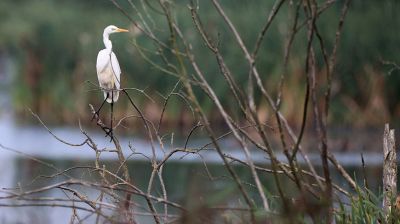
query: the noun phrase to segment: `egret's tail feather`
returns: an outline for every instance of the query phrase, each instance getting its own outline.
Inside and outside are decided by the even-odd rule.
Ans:
[[[108,103],[112,103],[112,101],[115,102],[118,100],[119,96],[119,91],[112,91],[114,92],[108,91],[110,92],[104,92],[104,97]]]
[[[108,103],[108,93],[104,91],[103,94],[104,92],[104,100],[105,98]],[[110,103],[110,102],[109,101],[109,103]]]

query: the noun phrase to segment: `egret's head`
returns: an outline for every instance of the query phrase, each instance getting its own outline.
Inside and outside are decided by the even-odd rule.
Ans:
[[[128,30],[119,28],[113,25],[111,25],[107,26],[104,30],[104,33],[107,34],[122,32],[129,32]]]

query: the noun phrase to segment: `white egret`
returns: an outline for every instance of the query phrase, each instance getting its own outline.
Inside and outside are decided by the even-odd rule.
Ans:
[[[104,95],[104,100],[100,107],[96,113],[98,113],[106,101],[111,104],[111,126],[110,133],[112,130],[112,121],[113,103],[117,101],[119,96],[120,82],[120,78],[121,70],[117,58],[112,49],[112,43],[109,38],[109,35],[113,33],[124,32],[129,32],[128,30],[119,28],[113,25],[109,25],[104,29],[103,36],[103,40],[105,47],[105,49],[100,50],[97,57],[96,67],[99,84],[103,91]]]

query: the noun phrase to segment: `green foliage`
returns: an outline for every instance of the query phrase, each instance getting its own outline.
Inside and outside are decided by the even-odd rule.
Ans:
[[[379,223],[383,218],[382,207],[381,209],[382,197],[377,196],[372,192],[366,188],[362,190],[360,189],[356,189],[356,194],[351,198],[350,205],[346,206],[344,203],[340,203],[336,213],[336,223],[367,223],[365,224],[372,223]]]
[[[110,1],[82,1],[74,0],[66,1],[44,0],[2,0],[0,4],[0,48],[10,51],[20,66],[15,83],[15,102],[17,109],[38,104],[40,114],[55,108],[61,111],[72,113],[84,111],[87,103],[98,99],[102,96],[97,92],[86,92],[93,87],[84,84],[85,79],[97,83],[95,72],[95,61],[98,51],[103,48],[101,35],[104,27],[113,24],[123,27],[129,27],[129,22]],[[367,85],[362,80],[373,80],[368,76],[384,76],[383,95],[389,99],[384,105],[393,117],[400,109],[399,71],[389,75],[385,73],[389,68],[382,65],[381,60],[400,62],[398,39],[399,35],[396,28],[400,26],[400,18],[397,14],[400,2],[392,0],[384,2],[353,0],[345,23],[338,53],[338,64],[334,79],[334,87],[332,107],[332,120],[342,122],[352,120],[345,113],[356,112],[348,106],[349,98],[363,112],[369,101],[373,82]],[[164,63],[151,39],[141,35],[134,38],[129,35],[116,35],[111,37],[123,71],[124,86],[152,90],[151,95],[156,96],[156,90],[161,93],[169,91],[178,79],[162,71],[154,65],[165,67]],[[284,49],[288,32],[292,23],[288,16],[290,8],[285,3],[266,35],[256,62],[261,75],[265,80],[265,85],[274,96],[276,94],[278,81],[282,71]],[[188,1],[171,1],[174,18],[180,26],[186,39],[192,44],[196,59],[200,67],[216,92],[227,107],[233,108],[228,86],[220,72],[214,56],[201,40],[200,35],[194,27],[187,5]],[[213,41],[218,43],[227,65],[242,88],[246,87],[249,66],[230,31],[210,2],[199,1],[199,12],[201,19]],[[221,3],[244,39],[244,43],[251,51],[274,1],[237,0],[226,0]],[[170,46],[169,30],[164,16],[153,9],[160,7],[156,2],[150,1],[144,5],[134,0],[136,8],[132,7],[127,1],[120,1],[121,5],[136,21],[140,21],[140,16],[145,19],[161,41]],[[329,51],[333,46],[341,4],[335,4],[321,15],[317,25]],[[305,60],[306,33],[304,29],[299,32],[294,41],[287,81],[294,80],[305,70],[297,65]],[[286,84],[290,89],[285,95],[301,96],[304,88],[302,83],[295,82],[297,87]],[[200,99],[205,109],[212,111],[212,106],[204,93]],[[176,105],[168,113],[175,117],[180,106]],[[163,51],[172,64],[176,64],[169,51]],[[316,50],[319,65],[322,65],[322,53]],[[27,83],[27,76],[33,76],[37,83]],[[37,68],[38,75],[33,75],[32,66]],[[304,12],[300,12],[300,22],[304,21]],[[367,73],[365,69],[372,69],[374,73]],[[142,96],[136,96],[138,101],[143,101]],[[288,103],[284,99],[282,109]],[[30,96],[26,96],[26,92],[31,92]],[[76,103],[78,97],[81,103]]]
[[[382,208],[383,194],[381,190],[378,192],[374,192],[366,187],[357,186],[357,188],[350,199],[350,203],[339,202],[338,206],[335,210],[335,219],[336,223],[340,224],[355,223],[362,223],[366,224],[375,223],[400,223],[399,215],[398,210],[396,204],[396,199],[397,198],[393,197],[391,202],[392,206],[391,213],[387,216],[387,221],[383,221],[385,216]]]

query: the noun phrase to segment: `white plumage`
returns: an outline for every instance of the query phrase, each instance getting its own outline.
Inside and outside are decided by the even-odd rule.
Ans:
[[[105,27],[103,34],[103,40],[105,47],[105,49],[99,51],[97,58],[96,69],[100,87],[103,89],[105,99],[108,103],[112,103],[117,101],[119,96],[119,91],[112,91],[120,89],[120,78],[121,70],[116,56],[112,50],[112,43],[109,39],[109,35],[113,33],[122,32],[128,32],[128,30],[119,28],[113,25]]]

